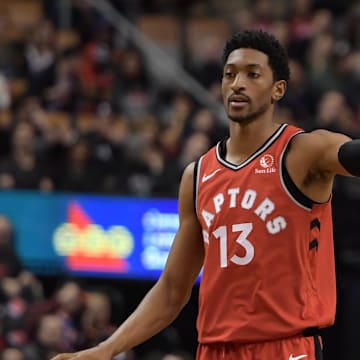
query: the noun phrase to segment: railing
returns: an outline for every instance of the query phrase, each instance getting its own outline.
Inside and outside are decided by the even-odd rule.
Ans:
[[[161,80],[165,78],[190,94],[203,106],[207,108],[220,120],[226,121],[226,117],[221,103],[213,97],[211,93],[197,81],[175,60],[170,56],[160,47],[150,40],[145,37],[141,31],[123,16],[106,0],[85,0],[92,6],[106,19],[107,19],[125,40],[130,40],[137,45],[140,50],[144,53],[148,61],[149,69],[153,75]]]

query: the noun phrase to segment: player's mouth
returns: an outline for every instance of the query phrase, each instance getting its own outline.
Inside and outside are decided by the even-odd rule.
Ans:
[[[245,95],[231,95],[229,98],[229,104],[231,107],[238,108],[242,108],[247,105],[250,101],[249,97],[248,97]]]

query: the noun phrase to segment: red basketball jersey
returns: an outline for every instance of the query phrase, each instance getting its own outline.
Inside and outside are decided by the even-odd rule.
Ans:
[[[254,154],[237,166],[225,160],[225,140],[219,143],[200,158],[195,168],[196,189],[195,194],[196,213],[203,230],[205,257],[199,297],[199,312],[197,324],[200,343],[223,342],[233,342],[248,343],[289,337],[300,333],[306,328],[328,326],[334,322],[336,300],[335,277],[331,209],[330,201],[323,204],[314,203],[298,190],[287,173],[284,158],[289,140],[303,130],[284,123]]]

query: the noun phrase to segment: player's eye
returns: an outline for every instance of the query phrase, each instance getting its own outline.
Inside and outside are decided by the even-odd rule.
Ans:
[[[248,77],[251,78],[255,79],[261,76],[259,75],[261,74],[254,72],[248,72]]]
[[[227,71],[224,73],[224,77],[228,78],[232,78],[235,77],[235,73],[232,71]]]

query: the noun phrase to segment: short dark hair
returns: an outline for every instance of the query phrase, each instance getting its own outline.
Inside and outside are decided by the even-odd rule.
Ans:
[[[288,81],[290,77],[290,70],[289,68],[287,51],[273,35],[261,30],[245,30],[234,34],[227,40],[222,57],[223,64],[224,66],[230,53],[237,49],[244,48],[248,48],[260,51],[267,55],[269,60],[269,64],[272,70],[275,81],[280,80]]]

